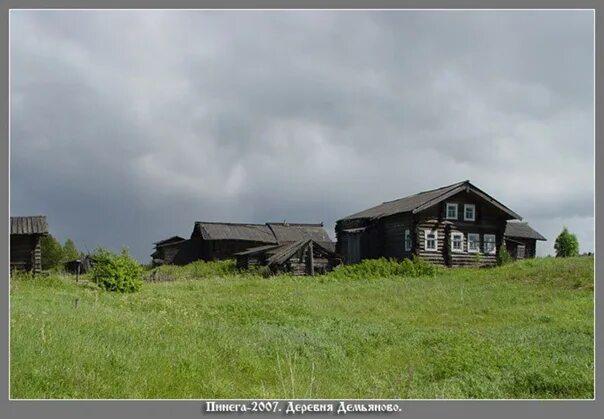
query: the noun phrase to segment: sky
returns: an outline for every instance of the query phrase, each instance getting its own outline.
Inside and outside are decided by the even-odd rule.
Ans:
[[[189,237],[195,221],[258,222],[323,222],[333,238],[335,220],[380,203],[467,179],[516,212],[549,241],[538,243],[538,255],[554,254],[554,240],[565,225],[578,236],[581,253],[594,250],[594,32],[593,11],[14,11],[10,15],[10,207],[12,215],[47,215],[51,234],[62,241],[71,237],[80,249],[88,252],[100,246],[116,250],[125,247],[141,262],[149,262],[154,242],[173,235]]]

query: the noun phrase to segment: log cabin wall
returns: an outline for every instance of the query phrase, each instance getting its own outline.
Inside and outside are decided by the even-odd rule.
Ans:
[[[28,271],[32,271],[35,273],[40,273],[42,266],[41,243],[41,235],[10,235],[10,268],[13,269]]]
[[[408,229],[413,243],[413,219],[410,213],[396,214],[380,220],[380,233],[377,242],[381,244],[381,249],[376,243],[373,248],[379,251],[373,257],[382,256],[388,258],[394,258],[400,260],[412,257],[413,252],[413,248],[407,251],[405,248],[405,233]]]

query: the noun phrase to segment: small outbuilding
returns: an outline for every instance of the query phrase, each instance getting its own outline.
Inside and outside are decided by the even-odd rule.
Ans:
[[[18,270],[31,271],[38,274],[42,268],[41,238],[48,234],[48,224],[45,216],[20,216],[18,217],[10,217],[10,266],[11,270]]]
[[[96,261],[91,255],[86,255],[78,259],[68,261],[63,264],[64,268],[67,273],[76,274],[84,274],[90,272]]]
[[[165,264],[173,264],[181,248],[181,244],[187,240],[179,236],[174,236],[154,243],[155,251],[151,254],[153,265],[157,266]]]
[[[311,275],[324,273],[331,270],[341,262],[332,250],[324,246],[323,244],[312,239],[303,239],[297,241],[279,245],[270,245],[253,248],[247,250],[236,254],[237,266],[240,269],[248,269],[254,266],[267,266],[272,273],[290,273],[296,275]]]
[[[512,221],[508,221],[505,229],[504,238],[506,248],[511,257],[515,260],[529,258],[534,258],[536,255],[536,241],[544,241],[548,240],[531,227],[526,222]]]

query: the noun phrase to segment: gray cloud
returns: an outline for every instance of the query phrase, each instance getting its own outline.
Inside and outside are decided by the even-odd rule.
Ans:
[[[47,213],[53,233],[63,239],[71,236],[79,246],[129,247],[140,260],[148,260],[152,242],[172,234],[189,235],[194,220],[263,222],[268,220],[323,221],[331,229],[336,219],[380,202],[468,178],[525,217],[550,240],[539,248],[542,254],[551,253],[555,236],[564,224],[578,233],[583,250],[593,250],[593,12],[586,11],[419,12],[253,11],[12,11],[11,16],[11,209],[14,214]]]

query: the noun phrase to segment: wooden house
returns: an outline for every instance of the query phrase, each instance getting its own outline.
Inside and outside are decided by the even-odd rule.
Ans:
[[[10,268],[12,269],[31,271],[35,273],[39,273],[42,267],[41,238],[48,234],[48,226],[46,216],[25,216],[23,217],[10,217]]]
[[[356,263],[363,259],[384,257],[398,259],[409,258],[416,254],[433,263],[447,266],[480,265],[495,265],[497,252],[504,240],[504,235],[508,220],[521,219],[519,215],[495,199],[466,180],[461,182],[387,202],[343,218],[336,222],[337,252],[343,259],[345,263]]]
[[[536,241],[546,241],[546,238],[532,228],[525,222],[509,221],[506,226],[504,237],[506,247],[511,257],[516,260],[527,258],[534,258],[536,255]]]
[[[279,245],[269,245],[253,248],[236,254],[237,266],[240,269],[247,269],[254,266],[267,266],[272,273],[291,273],[295,275],[312,275],[324,273],[329,271],[339,264],[340,260],[337,257],[334,251],[323,245],[324,242],[318,242],[313,239],[304,239]]]

